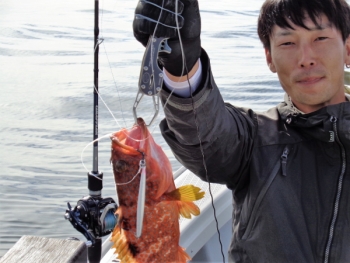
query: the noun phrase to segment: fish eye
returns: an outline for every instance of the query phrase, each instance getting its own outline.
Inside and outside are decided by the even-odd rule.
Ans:
[[[115,171],[121,173],[126,171],[127,169],[127,163],[125,161],[121,160],[117,160],[116,162],[115,160],[114,167]]]

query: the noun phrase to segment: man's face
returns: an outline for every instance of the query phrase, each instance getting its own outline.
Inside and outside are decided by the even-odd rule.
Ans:
[[[267,62],[271,71],[277,73],[281,84],[283,88],[291,98],[295,106],[303,112],[308,113],[317,110],[326,105],[335,104],[345,101],[344,88],[344,63],[350,64],[350,36],[347,40],[345,44],[340,33],[329,21],[325,15],[321,15],[318,19],[319,27],[314,24],[311,19],[307,18],[304,23],[310,30],[291,24],[295,30],[282,28],[276,25],[274,27],[270,38],[271,46],[270,51],[265,49]]]

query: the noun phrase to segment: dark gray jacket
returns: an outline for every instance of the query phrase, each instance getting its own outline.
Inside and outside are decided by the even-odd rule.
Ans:
[[[350,262],[350,173],[348,167],[350,163],[350,102],[325,107],[311,114],[296,114],[291,106],[284,102],[264,113],[258,113],[248,109],[235,107],[224,103],[212,76],[208,57],[203,50],[201,58],[203,69],[203,80],[193,100],[171,96],[165,108],[166,119],[161,122],[162,133],[178,160],[186,167],[204,180],[224,184],[232,190],[234,211],[233,216],[233,235],[229,256],[231,262],[289,262],[293,263],[330,262]],[[161,94],[163,102],[168,98],[169,94],[164,87]],[[207,175],[204,167],[200,144],[203,146]],[[200,143],[198,137],[196,122],[199,128]]]

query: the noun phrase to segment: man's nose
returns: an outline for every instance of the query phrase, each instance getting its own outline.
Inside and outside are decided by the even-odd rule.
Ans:
[[[313,66],[316,64],[316,61],[313,49],[312,48],[309,44],[301,44],[298,50],[298,57],[299,61],[298,63],[300,68],[305,68]]]

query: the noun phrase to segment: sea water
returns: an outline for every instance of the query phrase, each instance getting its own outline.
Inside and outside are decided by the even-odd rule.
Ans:
[[[81,197],[88,195],[87,172],[92,170],[92,147],[87,145],[92,141],[93,123],[93,104],[94,0],[62,0],[58,1],[38,0],[34,1],[13,0],[0,2],[0,206],[0,257],[23,235],[32,235],[59,238],[76,237],[85,240],[64,218],[66,203],[70,201],[73,207]],[[276,75],[269,72],[265,62],[264,51],[256,33],[256,23],[262,0],[235,1],[229,0],[214,1],[210,0],[200,0],[202,23],[202,46],[210,56],[213,74],[225,100],[239,106],[246,106],[259,111],[266,110],[283,100],[283,93]],[[99,88],[101,96],[113,114],[99,101],[99,135],[106,137],[99,142],[99,169],[104,175],[102,196],[116,197],[113,175],[110,166],[110,141],[107,135],[123,127],[131,127],[134,121],[132,109],[138,88],[138,80],[144,47],[133,38],[132,23],[136,1],[100,0],[100,38],[104,40],[100,47]],[[163,116],[162,109],[150,131],[168,155],[174,171],[181,167],[160,135],[158,125]],[[153,116],[154,110],[151,97],[145,97],[138,109],[138,115],[148,120]]]

